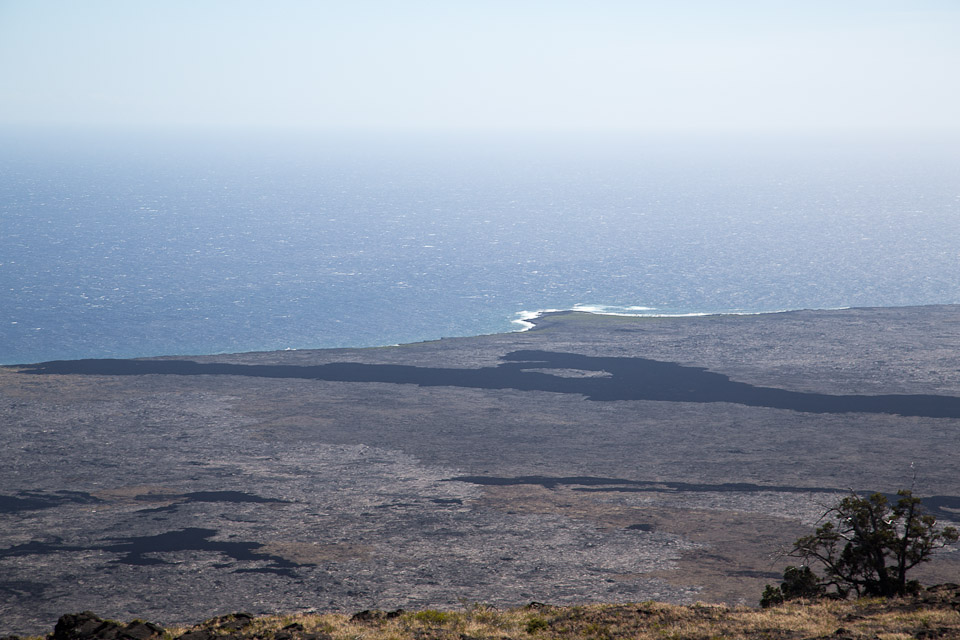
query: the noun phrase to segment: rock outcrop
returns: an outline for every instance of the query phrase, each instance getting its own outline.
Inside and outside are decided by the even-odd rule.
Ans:
[[[163,636],[165,629],[153,623],[136,620],[126,624],[121,624],[111,620],[104,620],[88,610],[80,613],[61,616],[55,627],[52,640],[149,640]]]

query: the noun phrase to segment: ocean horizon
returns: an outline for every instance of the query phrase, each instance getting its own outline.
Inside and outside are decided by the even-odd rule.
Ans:
[[[953,138],[928,137],[547,135],[238,133],[5,131],[0,140],[0,363],[318,348],[365,347],[519,330],[536,311],[575,309],[599,313],[685,315],[960,303],[960,147]]]

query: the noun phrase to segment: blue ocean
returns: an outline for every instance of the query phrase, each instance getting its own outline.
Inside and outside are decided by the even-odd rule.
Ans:
[[[301,134],[269,132],[128,132],[8,131],[0,135],[0,364],[50,360],[383,345],[522,329],[522,318],[540,310],[573,308],[636,314],[755,313],[793,309],[960,303],[960,143],[957,139],[823,136],[812,137],[400,134]]]

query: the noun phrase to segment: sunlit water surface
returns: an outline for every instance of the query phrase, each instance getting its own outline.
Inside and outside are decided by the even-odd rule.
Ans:
[[[750,139],[746,138],[433,136],[101,134],[5,133],[0,144],[0,362],[379,345],[520,329],[516,320],[535,310],[582,307],[632,313],[764,312],[790,309],[960,303],[960,150],[956,140]]]

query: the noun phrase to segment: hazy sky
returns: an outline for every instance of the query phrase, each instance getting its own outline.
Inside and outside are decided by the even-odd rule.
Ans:
[[[290,126],[316,129],[389,128],[551,129],[704,131],[789,130],[856,128],[960,130],[960,0],[679,0],[505,1],[415,0],[265,1],[221,0],[0,0],[0,125]]]

